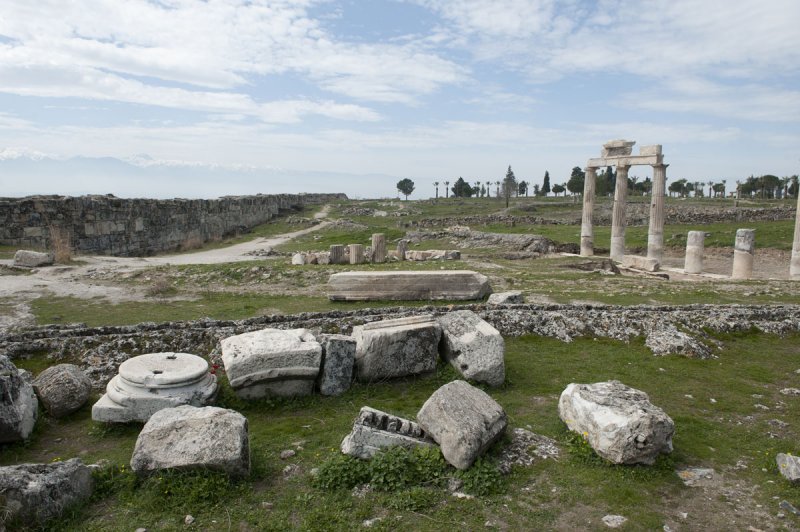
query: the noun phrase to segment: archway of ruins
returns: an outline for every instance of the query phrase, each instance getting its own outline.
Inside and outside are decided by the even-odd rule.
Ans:
[[[617,170],[612,216],[612,224],[610,248],[610,257],[617,262],[622,262],[625,251],[624,241],[626,222],[625,216],[628,187],[628,172],[631,166],[642,165],[650,165],[653,169],[653,176],[651,192],[647,258],[660,264],[663,257],[664,204],[666,187],[666,169],[668,165],[663,164],[662,145],[641,146],[639,155],[631,155],[635,141],[613,140],[604,144],[600,158],[589,159],[586,170],[584,186],[580,252],[581,256],[592,256],[594,252],[593,225],[592,217],[594,204],[596,175],[598,168],[614,166]]]

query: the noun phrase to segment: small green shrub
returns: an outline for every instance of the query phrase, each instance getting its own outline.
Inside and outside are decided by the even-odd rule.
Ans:
[[[452,476],[452,467],[445,461],[443,456],[439,447],[430,446],[432,447],[420,447],[412,451],[412,456],[415,467],[416,476],[419,480],[420,484],[431,486],[441,486],[445,484],[449,476]]]
[[[136,497],[145,500],[148,506],[158,507],[167,504],[174,508],[189,509],[217,503],[234,495],[230,478],[226,473],[208,470],[193,470],[189,471],[173,470],[163,470],[143,479],[137,490]]]
[[[92,500],[100,500],[124,491],[129,491],[133,490],[137,482],[137,478],[134,472],[126,465],[108,464],[107,466],[97,469],[92,472],[92,476],[94,481],[94,489],[92,495]]]
[[[499,493],[503,490],[504,486],[503,478],[494,460],[484,457],[477,460],[467,471],[458,471],[458,476],[463,482],[463,488],[465,492],[475,495],[484,496]]]
[[[376,454],[370,461],[370,483],[376,490],[393,492],[401,490],[411,486],[420,479],[416,474],[416,464],[409,450],[399,446],[390,448],[383,452]]]
[[[421,487],[413,487],[407,490],[404,490],[392,495],[386,504],[387,508],[404,511],[412,511],[416,512],[423,511],[434,506],[442,496],[430,489]]]
[[[318,474],[314,477],[312,484],[317,488],[326,490],[349,489],[369,481],[370,479],[370,474],[367,462],[340,453],[336,453],[322,464],[319,468]]]

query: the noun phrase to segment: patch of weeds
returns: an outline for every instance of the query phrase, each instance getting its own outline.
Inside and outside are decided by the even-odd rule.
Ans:
[[[121,423],[106,423],[93,421],[88,431],[89,435],[98,439],[135,436],[140,432],[143,424],[139,422]]]
[[[94,489],[92,495],[92,501],[101,500],[124,491],[132,491],[135,487],[137,480],[135,473],[126,465],[109,464],[92,472],[92,476],[94,481]]]
[[[312,482],[314,487],[325,490],[349,489],[369,481],[370,477],[368,462],[363,461],[341,453],[337,453],[327,460],[319,467],[318,474],[314,477]]]
[[[191,509],[218,503],[230,497],[235,497],[233,484],[227,473],[202,469],[189,471],[175,470],[167,470],[159,471],[141,480],[135,495],[146,507],[161,508],[166,504],[173,508]]]
[[[505,486],[502,475],[498,469],[496,461],[488,457],[481,457],[467,470],[458,472],[458,476],[463,482],[463,488],[466,492],[474,495],[483,496],[496,494],[502,492]]]
[[[402,447],[393,447],[377,454],[370,460],[370,483],[376,490],[381,491],[395,492],[411,486],[420,480],[415,473],[414,460],[410,451]]]
[[[430,489],[422,487],[414,487],[407,490],[404,490],[392,495],[385,504],[387,508],[404,511],[410,511],[419,512],[435,506],[440,499],[441,495]]]

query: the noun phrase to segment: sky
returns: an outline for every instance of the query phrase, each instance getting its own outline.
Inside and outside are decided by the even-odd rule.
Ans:
[[[112,193],[122,197],[211,197],[249,193],[344,192],[353,197],[396,197],[396,181],[408,177],[417,184],[411,200],[433,196],[435,182],[502,180],[510,164],[517,178],[539,184],[548,170],[553,184],[566,182],[574,165],[584,167],[607,140],[625,138],[640,145],[663,144],[668,180],[729,181],[767,173],[784,176],[800,173],[800,3],[796,0],[559,0],[285,0],[80,0],[0,0],[0,195]],[[650,167],[633,167],[630,175],[651,177]]]

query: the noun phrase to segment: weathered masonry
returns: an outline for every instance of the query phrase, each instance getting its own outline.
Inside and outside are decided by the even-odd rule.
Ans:
[[[50,249],[51,234],[54,229],[68,234],[72,249],[79,253],[124,256],[145,256],[159,252],[178,249],[190,242],[199,243],[246,231],[257,225],[268,221],[281,211],[291,210],[310,204],[319,204],[348,198],[343,194],[299,194],[259,195],[252,196],[233,196],[207,200],[201,199],[124,199],[111,196],[88,196],[74,197],[52,196],[34,196],[22,198],[0,198],[0,244],[37,249]]]

